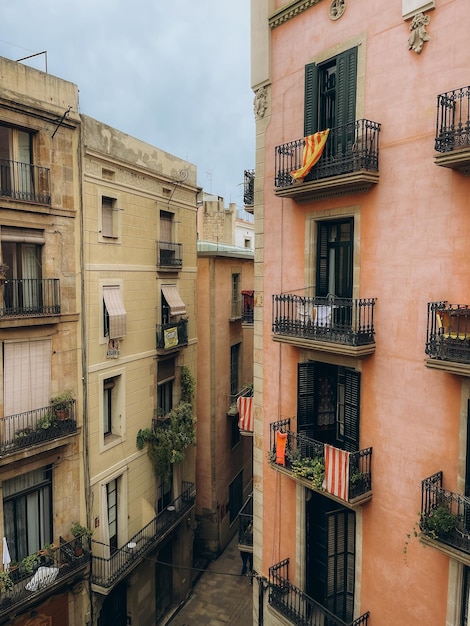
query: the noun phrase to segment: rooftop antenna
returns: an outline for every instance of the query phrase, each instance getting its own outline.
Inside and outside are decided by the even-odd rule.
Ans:
[[[48,73],[47,62],[47,51],[43,51],[18,59],[17,58],[17,62],[20,62],[40,55],[45,55],[45,72]]]
[[[211,171],[207,171],[207,176],[209,180],[209,193],[212,193],[212,178],[213,176]]]

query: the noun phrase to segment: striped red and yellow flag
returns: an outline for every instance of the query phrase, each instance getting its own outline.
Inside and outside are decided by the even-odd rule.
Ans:
[[[326,130],[318,132],[312,135],[305,137],[305,144],[303,152],[303,163],[301,168],[291,172],[291,175],[295,180],[302,181],[319,159],[323,151],[330,129],[326,129]]]
[[[325,443],[324,451],[325,455],[325,487],[328,492],[348,502],[349,492],[349,452],[336,448]]]

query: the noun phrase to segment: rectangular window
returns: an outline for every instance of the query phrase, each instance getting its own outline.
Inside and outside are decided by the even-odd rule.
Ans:
[[[166,417],[173,407],[173,380],[170,380],[163,383],[158,384],[157,391],[157,409],[158,417]]]
[[[306,505],[306,544],[305,548],[306,568],[306,593],[325,607],[344,622],[350,623],[353,618],[354,608],[355,562],[355,513],[315,492],[310,492]]]
[[[116,394],[114,390],[116,386],[116,379],[113,377],[104,380],[103,387],[103,431],[105,437],[113,432],[112,426],[113,422],[112,418],[113,414],[113,408],[116,409],[116,397],[113,402],[113,398]]]
[[[127,314],[123,301],[121,289],[119,285],[103,286],[103,335],[109,339],[123,338],[126,334]]]
[[[10,127],[0,126],[0,191],[2,196],[9,196],[21,200],[31,200],[33,196],[33,172],[31,167],[32,163],[32,134],[28,132]]]
[[[239,513],[243,505],[243,471],[240,471],[239,473],[229,485],[229,503],[230,523],[232,523],[236,520]]]
[[[241,304],[240,281],[240,273],[232,273],[231,299],[231,319],[236,319],[241,317]]]
[[[117,217],[116,200],[105,196],[102,197],[101,214],[101,233],[102,237],[111,238],[117,238]]]
[[[163,242],[173,242],[173,214],[165,211],[160,211],[160,240]]]
[[[316,284],[316,295],[324,297],[330,295],[342,298],[351,298],[353,289],[353,218],[343,220],[323,221],[317,222],[317,253]],[[338,322],[346,323],[346,320],[337,320]]]
[[[109,531],[109,543],[111,555],[115,553],[119,547],[118,544],[118,483],[119,479],[115,479],[106,484],[107,502],[108,527]]]
[[[12,415],[48,406],[50,402],[52,344],[50,339],[19,342],[4,342],[4,416]]]
[[[52,465],[16,477],[3,482],[4,533],[12,560],[18,561],[42,548],[46,544],[52,542]]]
[[[298,430],[305,432],[313,439],[351,452],[359,450],[360,381],[361,377],[360,373],[348,368],[311,361],[298,364],[298,401],[297,418]]]
[[[239,376],[240,364],[240,359],[241,343],[237,343],[239,344],[232,345],[230,351],[230,395],[235,396],[240,390]]]
[[[172,470],[170,474],[167,478],[160,477],[159,482],[157,488],[157,513],[159,513],[168,507],[172,501],[172,485],[173,481]]]

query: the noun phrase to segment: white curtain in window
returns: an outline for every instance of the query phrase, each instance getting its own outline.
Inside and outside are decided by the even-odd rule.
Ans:
[[[51,339],[33,341],[4,343],[4,415],[7,416],[47,406],[50,402],[51,362],[52,346]]]

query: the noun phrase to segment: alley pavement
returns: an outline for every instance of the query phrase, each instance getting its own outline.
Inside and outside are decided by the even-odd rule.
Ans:
[[[250,576],[241,576],[242,562],[237,542],[237,536],[235,536],[225,550],[216,560],[212,561],[195,586],[189,599],[167,623],[168,626],[251,626],[253,622],[253,587]]]

